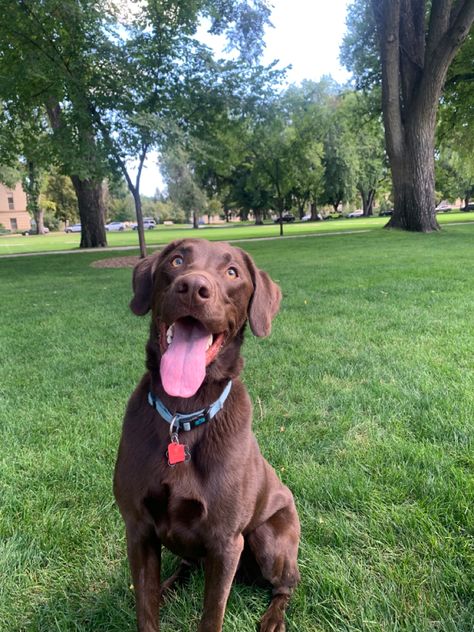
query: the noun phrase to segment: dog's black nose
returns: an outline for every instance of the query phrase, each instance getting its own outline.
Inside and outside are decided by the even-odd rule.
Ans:
[[[181,297],[193,302],[202,303],[206,301],[211,297],[212,291],[210,281],[205,276],[197,274],[189,274],[184,278],[177,281],[176,290]]]

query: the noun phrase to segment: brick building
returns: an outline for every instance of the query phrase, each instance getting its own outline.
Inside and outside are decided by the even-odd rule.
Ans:
[[[5,228],[13,232],[26,230],[30,228],[31,223],[31,219],[27,209],[26,195],[22,188],[21,184],[17,183],[14,188],[10,188],[0,183],[0,223]]]

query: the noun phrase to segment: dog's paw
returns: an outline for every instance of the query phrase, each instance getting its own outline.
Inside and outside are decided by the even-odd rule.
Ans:
[[[271,608],[263,617],[260,622],[259,632],[285,632],[286,628],[284,617],[279,613],[272,612]]]

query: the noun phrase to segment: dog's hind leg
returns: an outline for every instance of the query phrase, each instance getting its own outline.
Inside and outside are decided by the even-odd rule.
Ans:
[[[285,632],[285,612],[291,595],[300,577],[297,564],[297,558],[300,530],[299,521],[292,498],[288,505],[280,509],[267,520],[247,536],[249,544],[259,565],[262,575],[272,586],[272,600],[260,623],[260,632]]]
[[[161,584],[160,593],[160,602],[163,603],[163,602],[174,587],[181,584],[186,581],[189,577],[195,565],[183,559],[182,559],[176,571],[167,579]]]

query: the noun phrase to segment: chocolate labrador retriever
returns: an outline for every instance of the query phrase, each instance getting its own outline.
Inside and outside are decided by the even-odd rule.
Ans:
[[[254,335],[267,336],[281,300],[281,291],[265,272],[258,270],[248,253],[223,243],[211,243],[197,238],[170,243],[162,252],[143,259],[134,269],[131,308],[137,316],[152,311],[150,335],[147,346],[147,371],[128,402],[114,478],[114,492],[126,526],[128,553],[135,592],[139,632],[158,632],[160,598],[175,580],[185,576],[192,563],[203,562],[205,578],[204,607],[198,632],[220,632],[227,600],[240,562],[272,585],[272,600],[260,624],[260,632],[284,632],[285,609],[299,577],[297,561],[300,527],[293,497],[262,456],[251,428],[252,408],[247,391],[238,377],[243,365],[240,352],[247,320]],[[160,585],[161,544],[181,558],[181,565],[173,577]]]

